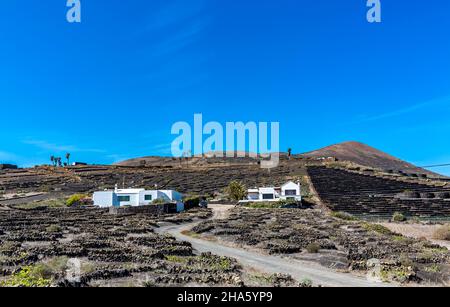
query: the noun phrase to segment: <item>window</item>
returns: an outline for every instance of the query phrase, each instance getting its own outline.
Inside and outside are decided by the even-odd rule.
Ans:
[[[253,200],[258,200],[259,198],[259,194],[254,193],[250,193],[249,195],[248,193],[248,199]]]
[[[295,196],[297,195],[297,191],[295,190],[285,190],[285,195],[288,196]]]
[[[263,199],[265,200],[269,200],[274,199],[274,195],[272,194],[263,194]]]
[[[118,201],[121,202],[130,202],[130,196],[118,196]]]
[[[145,195],[145,196],[144,200],[147,201],[152,201],[152,195]]]

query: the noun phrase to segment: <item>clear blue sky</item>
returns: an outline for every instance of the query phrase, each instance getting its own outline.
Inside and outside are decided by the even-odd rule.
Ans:
[[[2,114],[0,122],[0,161],[17,163],[24,166],[48,162],[50,155],[62,155],[69,150],[75,160],[97,163],[111,163],[121,159],[146,155],[168,155],[172,124],[177,121],[192,121],[194,113],[203,113],[205,121],[279,121],[281,126],[281,150],[291,147],[297,153],[348,140],[360,141],[419,165],[450,163],[450,2],[446,0],[420,1],[382,0],[382,24],[369,24],[366,20],[366,0],[202,0],[109,0],[82,0],[82,24],[69,24],[66,20],[66,0],[42,1],[3,0],[0,4],[0,100]],[[438,169],[449,174],[450,169]]]

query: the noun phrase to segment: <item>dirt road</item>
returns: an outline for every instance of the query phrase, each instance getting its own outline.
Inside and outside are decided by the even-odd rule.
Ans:
[[[25,195],[25,196],[9,198],[0,200],[0,206],[5,205],[13,205],[26,204],[32,202],[38,201],[45,200],[49,198],[48,194],[42,193],[37,193],[39,194]]]
[[[315,285],[319,285],[333,287],[380,287],[393,286],[395,285],[374,282],[349,274],[336,272],[332,270],[311,262],[301,261],[277,256],[267,255],[253,251],[232,247],[222,245],[216,242],[194,238],[183,234],[183,232],[192,228],[196,223],[185,225],[165,225],[156,231],[160,233],[167,233],[173,236],[179,240],[190,242],[195,249],[199,252],[210,252],[217,255],[232,257],[236,259],[245,267],[251,268],[268,274],[279,273],[289,274],[294,278],[299,281],[307,279],[311,280]],[[214,214],[214,218],[226,218],[228,207],[218,205],[213,207]]]

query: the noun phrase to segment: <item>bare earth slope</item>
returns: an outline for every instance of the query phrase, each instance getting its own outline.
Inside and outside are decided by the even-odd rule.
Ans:
[[[353,141],[330,146],[317,150],[302,154],[301,156],[310,158],[333,157],[338,159],[341,161],[348,161],[369,167],[378,168],[385,170],[402,171],[406,173],[412,173],[432,175],[433,177],[440,176],[436,174],[426,170],[387,154],[379,150],[362,143]]]

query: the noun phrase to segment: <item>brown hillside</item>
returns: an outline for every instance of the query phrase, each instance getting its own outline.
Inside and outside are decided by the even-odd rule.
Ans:
[[[333,157],[338,159],[341,161],[350,161],[361,165],[385,170],[402,171],[406,173],[412,173],[432,175],[433,177],[440,176],[440,175],[418,167],[414,165],[387,154],[379,150],[362,143],[353,141],[330,146],[317,150],[302,154],[301,156],[310,158]]]

